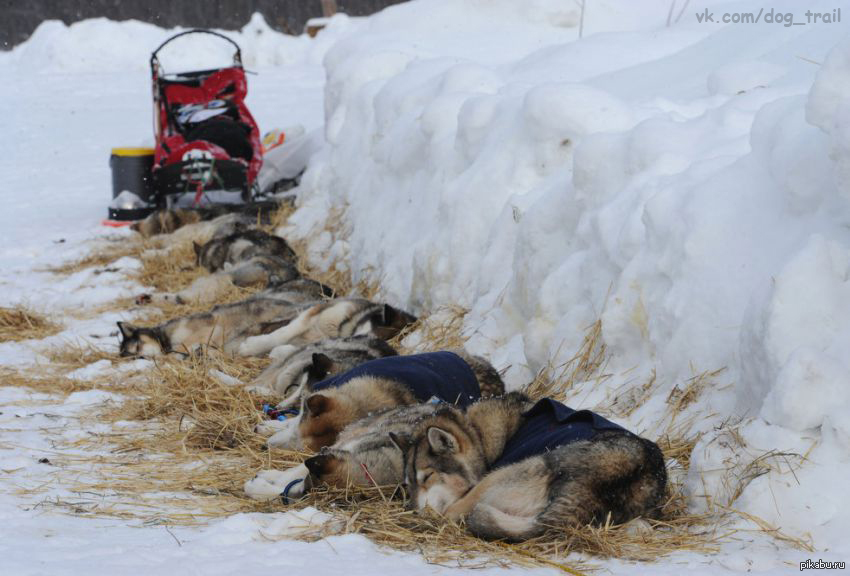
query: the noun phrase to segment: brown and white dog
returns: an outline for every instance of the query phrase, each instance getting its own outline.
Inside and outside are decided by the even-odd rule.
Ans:
[[[339,435],[333,446],[324,448],[320,453],[306,460],[303,464],[284,470],[263,470],[245,483],[245,492],[249,497],[259,500],[268,500],[282,497],[286,501],[298,499],[314,486],[321,485],[343,488],[352,485],[365,487],[374,486],[388,486],[391,493],[394,486],[398,486],[403,474],[402,454],[392,441],[390,434],[405,436],[412,434],[419,421],[437,410],[437,404],[428,403],[400,407],[369,416],[348,425]]]
[[[268,441],[269,446],[287,449],[305,449],[316,451],[335,442],[339,433],[348,425],[370,414],[402,406],[422,403],[435,400],[459,406],[466,406],[482,397],[494,396],[504,393],[504,385],[498,373],[485,359],[459,351],[444,351],[408,356],[392,356],[370,361],[311,386],[303,386],[299,403],[284,407],[300,407],[299,415],[281,422],[271,421],[257,430],[262,433],[276,432]]]

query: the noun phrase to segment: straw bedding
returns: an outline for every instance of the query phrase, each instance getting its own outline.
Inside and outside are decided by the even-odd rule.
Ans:
[[[53,474],[63,475],[81,497],[75,501],[44,503],[73,514],[109,516],[165,525],[191,525],[243,511],[277,511],[289,509],[281,503],[261,503],[247,499],[241,489],[246,479],[261,469],[287,467],[303,461],[304,454],[266,449],[264,439],[254,433],[265,399],[233,383],[251,381],[269,360],[232,358],[210,351],[189,360],[160,359],[152,370],[126,378],[127,400],[106,406],[86,418],[113,424],[111,433],[95,434],[74,443],[74,447],[95,451],[100,455],[78,456],[58,450],[55,458],[62,464]],[[564,561],[573,552],[648,562],[673,551],[692,550],[709,554],[732,532],[725,527],[733,515],[728,509],[707,515],[689,514],[677,477],[673,475],[662,520],[633,522],[624,526],[554,527],[550,534],[519,544],[488,542],[470,536],[462,526],[432,515],[406,511],[396,488],[340,489],[318,488],[306,502],[340,520],[303,536],[315,539],[331,533],[358,533],[393,549],[419,551],[429,562],[468,566],[547,565],[575,575],[593,568],[591,559]],[[585,341],[569,362],[543,370],[525,390],[534,397],[547,395],[564,400],[577,382],[605,379],[606,351],[601,339],[601,322],[589,327]],[[686,473],[696,437],[688,433],[691,424],[676,417],[717,373],[705,373],[670,393],[670,421],[656,439],[670,462]],[[463,346],[462,328],[465,309],[449,308],[422,319],[394,343],[403,352]],[[186,286],[199,275],[188,247],[180,247],[168,262],[144,260],[139,279],[147,285],[172,292]],[[308,259],[301,257],[302,272],[348,296],[360,289],[377,290],[376,286],[353,287],[344,266],[331,266],[332,272],[319,274],[305,266]],[[55,353],[50,360],[64,371],[103,358],[95,349],[71,348]],[[623,390],[633,400],[626,405],[611,404],[605,414],[625,416],[648,397],[657,384],[654,377]],[[64,393],[88,383],[69,383],[59,376],[41,383],[17,375],[14,380],[47,391]],[[162,311],[165,317],[185,313],[192,309],[174,307]],[[273,219],[275,227],[284,224],[287,213]],[[137,258],[145,244],[134,243]],[[230,294],[234,300],[249,292]],[[293,246],[303,255],[304,245]]]
[[[61,330],[61,326],[47,317],[24,306],[0,307],[0,342],[29,340],[30,339],[42,339],[57,333]]]
[[[277,511],[289,509],[282,504],[253,502],[242,494],[243,482],[259,469],[289,467],[303,460],[304,454],[265,449],[264,440],[252,431],[262,416],[258,409],[267,399],[226,383],[219,373],[245,381],[261,371],[265,362],[255,359],[233,359],[209,353],[189,361],[163,360],[133,388],[134,395],[121,404],[108,406],[92,417],[99,421],[143,423],[141,427],[78,441],[75,447],[100,448],[111,452],[99,462],[91,478],[76,477],[74,491],[96,495],[97,506],[86,513],[170,524],[197,524],[240,511]],[[688,515],[679,486],[672,486],[663,520],[640,525],[569,528],[557,527],[549,535],[519,544],[486,542],[470,536],[461,526],[431,515],[423,515],[407,510],[393,488],[318,489],[310,496],[309,503],[341,520],[332,530],[362,534],[377,542],[396,549],[418,551],[434,563],[470,566],[489,565],[546,565],[579,572],[587,569],[587,563],[563,562],[571,550],[595,555],[647,561],[676,550],[714,551],[723,531],[713,517]],[[677,429],[659,441],[667,457],[678,459],[685,468],[695,440],[676,435]],[[162,498],[161,494],[173,492],[180,496]]]

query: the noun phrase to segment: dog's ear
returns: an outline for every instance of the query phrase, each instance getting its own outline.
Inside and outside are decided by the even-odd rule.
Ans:
[[[317,382],[325,379],[330,372],[334,369],[334,361],[326,355],[322,353],[312,353],[312,362],[307,371],[310,381]]]
[[[318,394],[313,394],[306,399],[306,407],[312,416],[318,416],[330,409],[332,401],[327,396],[317,393]]]
[[[320,453],[304,461],[305,465],[314,477],[321,478],[334,472],[339,462],[338,458],[332,454],[328,453]]]
[[[118,321],[117,325],[121,334],[124,339],[128,339],[133,337],[137,331],[136,327],[126,322]]]
[[[388,304],[384,304],[382,314],[382,320],[384,326],[392,327],[400,330],[406,326],[414,322],[418,319],[414,316],[396,308]]]
[[[134,231],[139,232],[141,231],[141,225],[142,221],[137,221],[135,222],[134,222],[130,225],[130,229]]]
[[[410,445],[410,436],[406,434],[399,435],[394,432],[389,432],[388,434],[391,441],[393,445],[399,449],[403,454],[406,453]]]
[[[429,427],[427,431],[427,436],[430,447],[437,454],[448,454],[458,452],[458,442],[454,435],[438,427]]]
[[[388,304],[384,304],[381,314],[381,324],[384,326],[388,326],[392,324],[392,319],[396,316],[397,310]]]

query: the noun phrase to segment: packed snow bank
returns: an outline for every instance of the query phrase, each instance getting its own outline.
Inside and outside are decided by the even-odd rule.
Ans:
[[[326,54],[326,151],[313,159],[289,233],[309,239],[316,264],[349,266],[354,280],[379,281],[383,297],[419,312],[457,304],[470,309],[464,321],[470,347],[495,359],[513,387],[526,383],[541,368],[566,362],[581,345],[587,327],[600,318],[612,378],[577,385],[572,398],[583,406],[610,406],[617,396],[657,375],[655,386],[635,412],[620,418],[636,429],[656,433],[668,418],[671,391],[699,372],[727,368],[683,414],[703,436],[694,453],[688,484],[694,509],[710,503],[737,506],[793,534],[812,533],[818,546],[848,550],[843,529],[850,512],[839,478],[850,474],[850,437],[846,416],[850,403],[850,295],[847,288],[850,263],[850,155],[850,51],[846,24],[791,26],[699,24],[693,14],[706,6],[694,6],[673,26],[641,20],[645,6],[629,2],[588,2],[588,13],[601,6],[609,19],[586,24],[578,42],[579,4],[551,1],[470,3],[436,0],[409,3],[384,11]],[[796,477],[782,465],[748,485],[755,460],[769,450],[789,450],[809,456]],[[713,11],[760,11],[760,3],[712,4]],[[741,422],[743,444],[724,440],[734,422]],[[784,13],[801,9],[788,0],[768,6]],[[830,13],[834,5],[819,1],[805,8]],[[341,233],[332,234],[327,223],[342,217]],[[737,470],[737,483],[715,469]]]

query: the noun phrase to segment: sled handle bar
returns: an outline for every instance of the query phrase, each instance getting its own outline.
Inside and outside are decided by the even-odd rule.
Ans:
[[[158,63],[157,54],[168,44],[179,37],[191,34],[200,33],[216,36],[227,41],[235,47],[236,51],[234,55],[234,63],[241,67],[242,66],[241,55],[241,49],[237,43],[223,34],[206,29],[192,29],[181,32],[167,39],[152,53],[150,63],[153,71]]]

